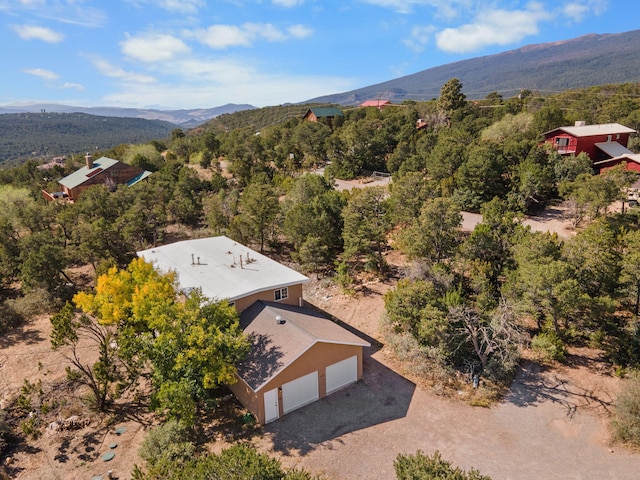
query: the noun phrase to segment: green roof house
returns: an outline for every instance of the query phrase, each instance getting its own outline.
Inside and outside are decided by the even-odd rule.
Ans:
[[[303,118],[304,120],[312,122],[317,122],[320,120],[325,120],[329,126],[332,126],[334,117],[343,117],[343,112],[339,108],[335,107],[313,107],[308,110],[305,114]]]

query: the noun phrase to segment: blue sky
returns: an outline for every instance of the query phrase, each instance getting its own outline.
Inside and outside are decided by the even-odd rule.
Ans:
[[[110,106],[156,108],[207,108],[232,103],[248,103],[258,107],[306,100],[314,97],[356,89],[459,60],[501,52],[529,44],[559,41],[590,33],[616,33],[640,28],[640,2],[636,0],[361,0],[351,1],[307,0],[0,0],[0,105],[34,102],[50,102],[84,106]]]

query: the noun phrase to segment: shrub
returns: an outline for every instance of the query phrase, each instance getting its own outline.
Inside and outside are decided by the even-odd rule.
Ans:
[[[167,468],[169,472],[174,468],[178,467],[188,461],[193,456],[195,449],[195,445],[191,440],[191,431],[186,427],[175,420],[171,420],[164,424],[155,428],[148,433],[139,452],[140,457],[144,459],[150,467],[150,470],[155,471],[161,476],[160,472]]]
[[[546,331],[548,332],[543,332],[535,336],[532,340],[531,347],[542,355],[545,360],[552,360],[559,361],[563,359],[566,353],[565,346],[561,339],[557,335],[554,331]]]
[[[612,430],[614,439],[635,446],[640,446],[640,372],[634,370],[624,382],[621,388],[617,399],[615,403],[615,413],[612,422]]]
[[[473,469],[467,472],[451,465],[451,463],[443,459],[437,450],[432,456],[425,455],[422,451],[418,451],[413,455],[407,455],[399,454],[394,461],[394,467],[397,480],[492,480],[487,476],[481,475],[477,470]]]

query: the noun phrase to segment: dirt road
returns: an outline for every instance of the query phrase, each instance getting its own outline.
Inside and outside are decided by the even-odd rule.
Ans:
[[[266,427],[266,434],[259,444],[262,449],[280,457],[285,465],[302,467],[335,480],[376,479],[394,479],[393,462],[398,453],[413,453],[419,449],[429,454],[439,449],[444,458],[465,469],[475,468],[497,480],[576,479],[637,480],[640,475],[640,455],[609,446],[607,426],[612,400],[619,383],[593,351],[575,351],[567,366],[546,370],[534,363],[524,363],[509,393],[502,402],[489,409],[469,406],[463,402],[439,397],[430,391],[414,384],[394,368],[395,364],[383,347],[365,358],[363,380],[318,402],[291,413]],[[380,294],[389,287],[381,284],[370,286],[368,295],[355,300],[329,291],[312,291],[307,297],[318,306],[359,329],[366,336],[376,338],[382,302]]]

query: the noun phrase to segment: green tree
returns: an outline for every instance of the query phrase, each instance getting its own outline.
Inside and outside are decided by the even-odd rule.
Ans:
[[[423,205],[428,199],[436,196],[437,190],[433,182],[429,182],[421,172],[410,172],[394,180],[390,185],[389,207],[391,220],[394,225],[409,225],[420,215],[420,211]]]
[[[361,256],[366,256],[370,262],[373,269],[381,273],[386,269],[383,254],[387,244],[386,237],[390,227],[387,211],[386,191],[382,186],[354,190],[343,211],[344,227],[343,236],[346,259],[357,259]]]
[[[53,349],[62,351],[64,357],[70,362],[73,367],[67,367],[67,374],[68,378],[88,387],[92,393],[92,403],[98,410],[103,411],[110,405],[117,393],[113,385],[122,379],[122,367],[117,350],[113,343],[115,338],[113,328],[101,325],[86,315],[79,315],[71,303],[67,302],[59,312],[51,317],[52,330],[50,338]],[[98,350],[97,360],[93,363],[87,359],[93,355],[83,356],[84,344],[87,340]]]
[[[245,237],[247,241],[253,242],[257,242],[260,248],[260,252],[264,251],[265,242],[271,235],[276,228],[278,215],[280,209],[279,202],[279,198],[275,190],[269,185],[261,183],[251,183],[244,191],[240,199],[240,213],[235,219],[236,232],[239,232],[241,237]]]
[[[62,242],[56,238],[48,230],[23,237],[20,242],[20,278],[25,288],[44,288],[54,294],[66,282],[71,282],[63,270],[69,265]]]
[[[491,480],[489,476],[481,475],[478,470],[472,469],[466,472],[454,466],[449,462],[443,459],[437,450],[432,456],[426,455],[419,449],[415,454],[407,455],[399,454],[394,461],[394,467],[397,480]]]
[[[622,283],[626,288],[629,293],[634,305],[633,311],[637,321],[640,310],[640,230],[634,230],[625,234],[623,238],[623,248],[621,258],[621,275],[620,279]]]
[[[438,108],[450,116],[455,111],[462,108],[466,105],[466,97],[462,92],[463,84],[456,78],[451,78],[441,87],[440,96],[438,100]]]
[[[615,410],[612,425],[613,434],[615,439],[636,447],[640,445],[640,373],[634,370],[623,383],[615,403]]]
[[[459,242],[462,217],[460,210],[451,199],[439,197],[426,201],[421,209],[419,218],[400,235],[399,242],[403,251],[411,258],[418,259],[424,259],[434,263],[439,263],[453,254]]]

